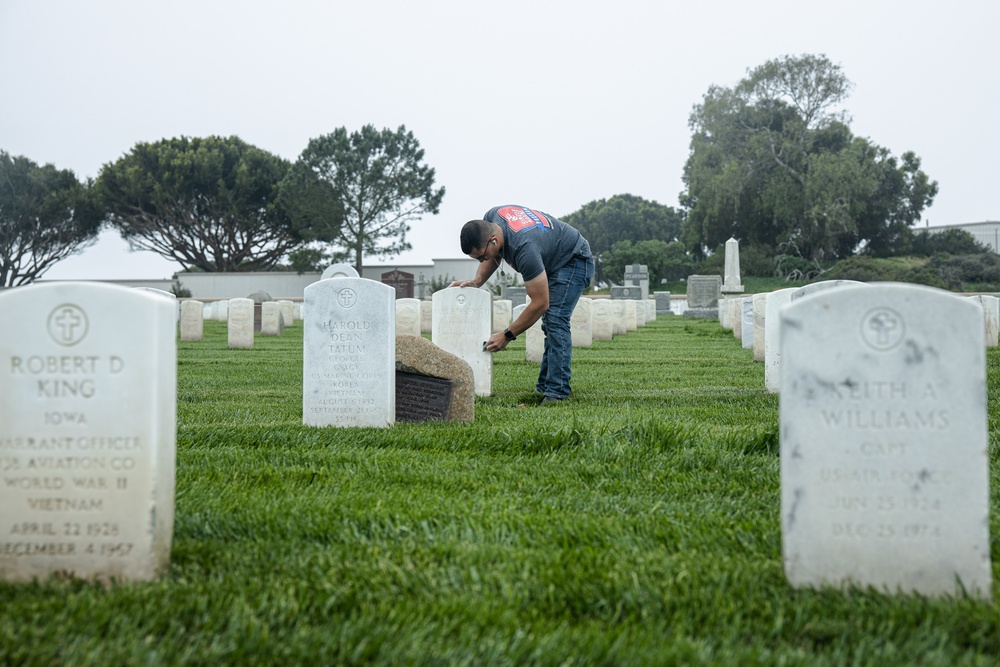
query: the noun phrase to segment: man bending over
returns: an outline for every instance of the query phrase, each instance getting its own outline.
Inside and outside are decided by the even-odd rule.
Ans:
[[[589,244],[579,231],[554,217],[539,211],[515,205],[493,207],[481,220],[471,220],[463,226],[460,237],[462,252],[480,263],[474,279],[452,282],[451,287],[481,287],[504,261],[522,275],[530,302],[522,313],[505,331],[492,335],[487,342],[486,349],[491,352],[502,350],[520,334],[530,328],[540,317],[546,338],[539,376],[535,391],[543,395],[542,404],[554,403],[570,396],[572,342],[570,320],[578,300],[593,278],[594,263]]]

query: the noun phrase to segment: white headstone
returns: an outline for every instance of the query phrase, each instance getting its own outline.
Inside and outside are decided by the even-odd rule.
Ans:
[[[626,300],[621,300],[611,299],[612,311],[613,335],[618,336],[627,334],[627,327],[625,309]]]
[[[278,300],[277,303],[279,306],[284,324],[285,327],[289,327],[293,325],[295,321],[295,313],[294,302],[290,300]]]
[[[733,330],[729,320],[730,310],[729,304],[730,299],[726,297],[723,297],[719,299],[717,306],[719,323],[722,328],[726,330]]]
[[[764,338],[765,372],[765,386],[768,392],[775,393],[779,392],[780,386],[780,367],[781,363],[779,315],[781,310],[791,303],[791,295],[795,288],[785,288],[768,293],[765,302]]]
[[[541,363],[544,354],[545,334],[542,328],[542,322],[540,317],[525,333],[525,357],[526,361],[534,363]]]
[[[135,289],[145,291],[155,295],[159,296],[173,300],[176,300],[176,295],[171,292],[155,288],[147,287],[136,287]]]
[[[181,315],[180,324],[180,341],[199,341],[203,339],[204,317],[205,304],[199,301],[194,301],[189,300],[180,302]]]
[[[976,303],[982,308],[984,324],[985,347],[996,347],[998,344],[998,332],[1000,332],[1000,301],[997,297],[985,295],[977,295],[966,298]]]
[[[229,300],[222,300],[220,301],[214,302],[215,308],[215,317],[216,321],[224,322],[228,322],[228,312]]]
[[[753,351],[754,361],[762,363],[765,361],[765,326],[767,293],[759,293],[753,295],[752,299],[753,303]]]
[[[635,300],[628,299],[619,301],[623,304],[623,319],[626,331],[628,332],[637,331],[636,303]]]
[[[725,245],[725,253],[724,260],[725,264],[724,273],[724,281],[721,290],[724,293],[741,293],[745,290],[741,280],[739,252],[739,242],[734,238],[730,238]]]
[[[813,283],[799,288],[788,288],[771,293],[780,295],[774,303],[769,298],[766,304],[764,349],[765,357],[765,383],[768,391],[775,393],[780,390],[780,366],[781,362],[780,345],[780,330],[778,318],[775,314],[772,327],[766,324],[767,317],[771,317],[773,308],[782,309],[791,303],[812,295],[834,289],[858,286],[868,287],[867,283],[845,280],[833,280]]]
[[[330,265],[321,275],[321,280],[336,278],[343,278],[347,277],[352,278],[356,278],[360,277],[354,266],[342,263]]]
[[[260,332],[262,336],[276,336],[284,333],[284,322],[280,305],[274,301],[268,301],[261,304],[261,327]]]
[[[345,277],[318,281],[304,289],[304,302],[308,317],[303,320],[303,424],[310,426],[360,427],[389,427],[395,422],[395,289],[372,280]]]
[[[785,572],[793,586],[854,585],[891,592],[990,597],[989,478],[985,352],[982,345],[982,318],[976,305],[941,290],[908,284],[882,284],[829,290],[792,303],[781,311],[781,510]]]
[[[433,305],[431,301],[421,300],[420,305],[420,329],[422,334],[432,334]]]
[[[730,322],[730,305],[731,297],[725,296],[725,295],[720,298],[718,305],[718,318],[720,326],[727,331],[732,331],[732,326]]]
[[[637,328],[644,327],[646,323],[646,319],[645,300],[639,299],[634,300],[636,313],[636,322]]]
[[[754,341],[754,320],[753,297],[746,297],[741,300],[741,345],[743,349],[753,350]]]
[[[733,296],[726,299],[729,309],[728,319],[735,339],[742,341],[742,327],[743,323],[742,308],[743,298],[738,296]]]
[[[657,314],[656,301],[654,297],[649,299],[645,300],[647,311],[647,316],[646,318],[647,322],[657,321]]]
[[[227,308],[228,316],[228,347],[238,349],[245,349],[252,348],[254,343],[254,303],[252,299],[246,298],[229,299]]]
[[[795,301],[825,290],[850,286],[863,286],[868,284],[862,282],[850,280],[829,280],[827,281],[821,281],[809,284],[796,289],[792,293],[791,300]]]
[[[180,303],[177,299],[176,295],[172,292],[149,287],[136,287],[135,289],[145,291],[151,294],[154,294],[170,300],[174,303],[175,313],[175,319],[179,324],[180,318]]]
[[[592,347],[593,341],[593,304],[592,299],[583,297],[579,299],[571,317],[571,334],[573,347]]]
[[[609,299],[592,299],[592,336],[594,340],[613,340],[613,302]]]
[[[149,580],[164,572],[169,565],[174,514],[177,361],[174,304],[162,297],[110,284],[65,282],[24,287],[0,293],[0,471],[0,579],[24,581],[64,572],[85,579]]]
[[[396,335],[407,335],[420,336],[421,332],[420,319],[420,313],[421,303],[419,299],[413,298],[401,298],[396,300],[395,304],[396,314]]]
[[[512,301],[508,299],[501,299],[492,301],[492,314],[493,320],[492,329],[493,333],[501,332],[510,326],[513,307]]]
[[[477,395],[488,396],[492,394],[492,378],[493,360],[492,353],[484,351],[483,346],[492,334],[492,306],[490,293],[482,289],[467,287],[453,287],[435,292],[432,297],[434,310],[432,326],[432,342],[448,352],[465,360],[473,369]]]

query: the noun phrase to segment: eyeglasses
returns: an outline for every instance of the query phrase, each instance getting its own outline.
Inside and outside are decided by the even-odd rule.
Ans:
[[[486,255],[490,242],[494,237],[491,236],[488,240],[484,250],[483,254],[475,258],[478,262],[482,263],[488,259]]]

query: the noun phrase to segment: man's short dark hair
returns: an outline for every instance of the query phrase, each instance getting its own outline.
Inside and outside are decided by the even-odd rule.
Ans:
[[[460,240],[462,252],[467,255],[475,248],[479,249],[483,249],[492,233],[491,224],[484,220],[469,220],[463,227],[461,231]]]

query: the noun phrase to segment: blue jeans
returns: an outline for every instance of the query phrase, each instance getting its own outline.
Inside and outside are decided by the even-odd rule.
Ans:
[[[572,340],[570,321],[573,311],[585,289],[590,285],[594,271],[594,262],[592,258],[574,257],[568,264],[548,276],[549,302],[548,310],[542,315],[542,328],[545,334],[544,349],[536,391],[552,398],[563,399],[570,395]]]

